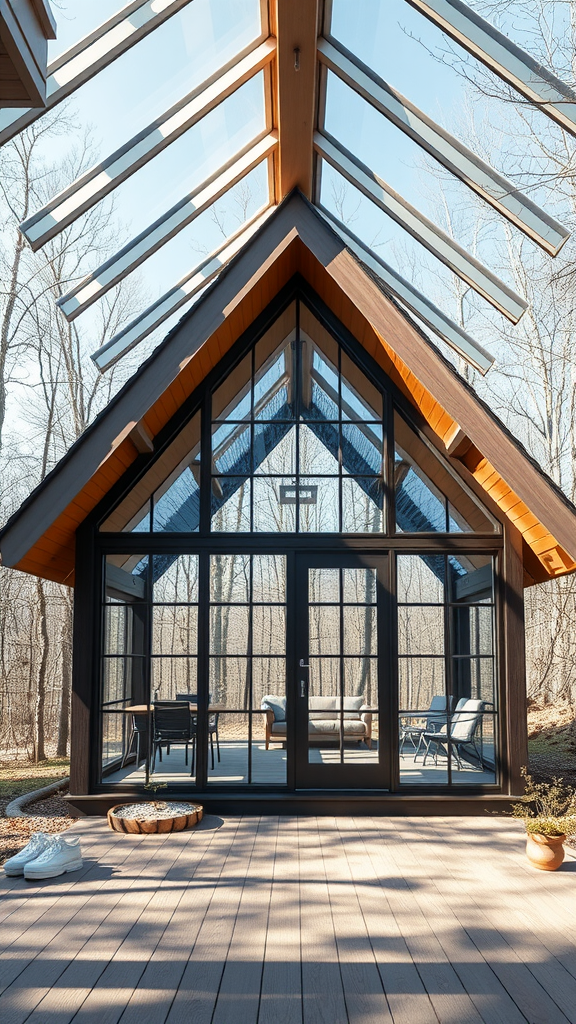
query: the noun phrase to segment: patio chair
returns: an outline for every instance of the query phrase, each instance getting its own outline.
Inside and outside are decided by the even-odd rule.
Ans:
[[[424,733],[424,740],[427,746],[423,762],[423,767],[434,745],[434,761],[436,765],[439,747],[448,755],[448,750],[453,751],[458,770],[462,768],[461,755],[464,747],[471,747],[482,768],[483,766],[482,752],[478,749],[476,742],[476,734],[482,723],[485,702],[477,699],[462,699],[458,702],[456,710],[451,719],[450,726],[440,730]]]
[[[418,718],[422,719],[425,715],[407,715],[405,720],[400,722],[400,735],[399,752],[401,754],[407,738],[411,741],[415,749],[414,758],[415,760],[425,743],[423,737],[428,732],[435,732],[446,726],[447,718],[447,713],[453,710],[454,696],[438,695],[432,697],[425,716],[425,725],[410,724],[411,719]]]
[[[196,733],[195,723],[193,723],[188,702],[170,701],[154,702],[153,721],[153,754],[152,771],[155,771],[156,755],[158,751],[160,761],[162,761],[162,747],[167,747],[166,751],[169,756],[171,745],[185,745],[185,764],[188,765],[188,748],[191,743],[193,748],[192,759],[192,771],[194,764],[194,753]]]
[[[134,752],[133,748],[135,743],[136,749],[136,768],[139,768],[142,759],[140,751],[141,738],[147,749],[146,738],[148,727],[147,716],[132,714],[131,721],[130,733],[126,750],[122,759],[121,766],[123,769],[127,760]]]
[[[209,716],[208,725],[209,737],[211,753],[211,761],[212,769],[213,771],[215,766],[214,757],[214,738],[216,739],[217,759],[219,763],[221,759],[220,756],[218,727],[219,717],[219,713],[217,712]]]

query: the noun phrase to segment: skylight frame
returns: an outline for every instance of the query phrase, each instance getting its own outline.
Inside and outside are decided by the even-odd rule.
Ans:
[[[426,217],[388,185],[370,168],[363,164],[333,138],[324,132],[316,132],[314,136],[314,147],[317,154],[329,163],[356,188],[394,220],[437,258],[511,321],[515,325],[528,307],[527,301],[517,294],[445,232]]]
[[[230,61],[114,152],[77,178],[72,184],[52,198],[48,203],[19,226],[34,252],[39,249],[112,191],[145,164],[175,141],[247,82],[267,67],[275,55],[276,42],[273,36],[264,41],[253,44]]]

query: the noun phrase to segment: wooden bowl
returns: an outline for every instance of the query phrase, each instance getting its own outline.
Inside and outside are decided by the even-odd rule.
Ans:
[[[185,830],[195,827],[203,818],[203,806],[189,802],[191,808],[190,813],[178,814],[171,817],[149,818],[130,818],[118,817],[116,812],[128,804],[118,804],[109,809],[107,813],[108,824],[111,829],[118,832],[133,834],[158,834]],[[172,801],[162,801],[170,805]],[[152,801],[146,801],[148,805]]]

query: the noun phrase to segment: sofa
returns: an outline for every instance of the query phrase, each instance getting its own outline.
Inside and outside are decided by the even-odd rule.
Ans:
[[[310,696],[308,700],[309,710],[308,735],[310,739],[338,741],[340,731],[340,699],[335,696]],[[345,740],[364,742],[370,749],[372,740],[372,714],[366,710],[364,696],[343,697],[343,727]],[[261,706],[264,716],[266,750],[271,742],[284,742],[286,738],[286,697],[267,695],[262,699]]]

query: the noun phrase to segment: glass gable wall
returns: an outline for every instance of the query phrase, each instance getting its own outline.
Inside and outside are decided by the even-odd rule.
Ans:
[[[318,312],[296,298],[250,346],[231,352],[199,391],[197,407],[100,526],[101,545],[130,536],[139,553],[105,555],[101,673],[101,781],[107,784],[158,781],[204,788],[289,787],[306,775],[293,770],[296,763],[369,766],[373,788],[493,786],[498,783],[498,725],[496,611],[500,526],[413,421],[404,401],[381,370],[347,339],[329,330]],[[328,701],[313,672],[314,654],[328,646],[309,586],[298,589],[298,561],[318,549],[330,553],[330,572],[340,579],[352,572],[374,575],[374,558],[385,555],[370,606],[352,609],[360,629],[370,611],[369,686],[364,661],[355,675],[361,644],[344,628],[338,655],[347,673],[339,704],[339,731],[321,701]],[[298,617],[305,605],[310,632],[308,650],[298,650]],[[304,718],[298,700],[310,694],[310,713]],[[352,569],[351,550],[366,566]],[[340,615],[351,617],[344,598]],[[353,721],[359,701],[360,723]]]

